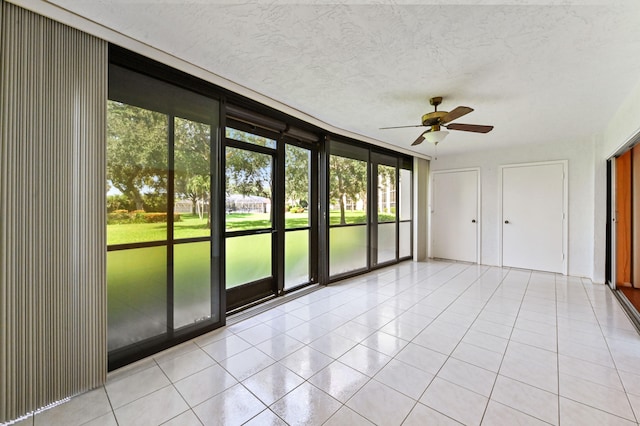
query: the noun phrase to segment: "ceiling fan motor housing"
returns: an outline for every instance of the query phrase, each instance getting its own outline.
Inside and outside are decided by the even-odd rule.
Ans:
[[[426,114],[422,116],[422,124],[425,126],[432,126],[437,124],[440,122],[441,118],[448,114],[448,112],[446,111],[435,111]]]

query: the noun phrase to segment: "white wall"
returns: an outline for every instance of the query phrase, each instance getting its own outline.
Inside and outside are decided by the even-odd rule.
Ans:
[[[593,141],[579,141],[581,142],[541,144],[530,146],[515,146],[505,149],[491,150],[446,156],[441,156],[431,162],[431,171],[475,167],[480,167],[481,181],[481,209],[482,225],[481,264],[498,265],[500,256],[499,249],[499,165],[558,160],[568,160],[569,194],[569,232],[568,267],[569,275],[593,278],[594,266],[594,209],[595,195],[594,184],[595,178],[594,157],[595,145]],[[444,143],[456,143],[452,140]]]
[[[636,87],[631,89],[627,97],[607,125],[599,142],[599,159],[608,159],[623,147],[635,141],[640,130],[640,82]]]

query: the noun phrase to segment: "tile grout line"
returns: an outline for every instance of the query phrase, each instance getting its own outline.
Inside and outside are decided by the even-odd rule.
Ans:
[[[495,385],[497,382],[507,351],[511,342],[511,337],[521,309],[530,283],[532,274],[529,271],[529,276],[527,280],[527,284],[522,295],[521,299],[519,303],[518,311],[516,314],[513,325],[511,327],[511,331],[507,340],[507,346],[506,346],[496,373],[496,377],[495,379],[488,397],[487,405],[486,405],[481,418],[480,423],[481,425],[484,420],[489,404],[492,400],[491,397],[495,388]],[[505,281],[507,277],[514,269],[509,269],[509,273],[504,276],[499,285],[495,290],[491,297],[491,299],[500,286],[503,286]],[[514,410],[516,408],[508,406]],[[487,305],[489,302],[487,300]]]
[[[435,374],[433,374],[433,378],[418,398],[416,398],[416,402],[403,421],[404,422],[419,403],[421,399],[427,391],[429,387],[433,382],[442,368],[451,357],[451,353],[455,350],[464,337],[468,332],[473,322],[467,327],[467,329],[456,345],[452,350],[450,354],[446,355],[447,357],[441,366]],[[454,299],[426,326],[423,329],[418,335],[423,332],[436,320],[471,287],[486,273],[492,268],[488,267],[473,281]],[[456,275],[455,275],[445,282],[440,285],[436,290],[445,286],[447,282],[448,282],[460,275],[474,266],[479,267],[484,265],[469,265],[469,266]],[[429,408],[449,418],[452,418],[445,414],[430,407]],[[409,342],[412,344],[417,335]],[[425,347],[417,343],[414,343],[419,346]],[[497,290],[497,286],[494,292]],[[434,349],[426,348],[432,350]],[[452,419],[456,421],[458,420]]]
[[[593,302],[589,296],[583,283],[581,278],[580,284],[583,290],[587,297],[588,301],[597,323],[614,366],[619,380],[624,390],[625,396],[635,420],[636,424],[638,423],[638,418],[632,405],[627,391],[621,376],[618,367],[617,363],[614,357],[610,347],[609,342],[606,337],[602,330],[602,326],[599,318],[594,307]],[[575,401],[577,402],[590,407],[597,410],[625,419],[625,418],[616,414],[605,411],[587,404],[585,404],[579,401]]]
[[[402,420],[401,424],[403,423],[415,408],[419,402],[419,400],[424,393],[424,390],[423,392],[415,401],[415,402],[404,418]],[[462,270],[457,274],[451,277],[446,281],[441,284],[434,292],[439,289],[443,287],[447,282],[461,274],[469,268],[466,268]],[[373,376],[371,376],[367,382],[346,401],[344,405],[346,406],[346,403],[352,399],[361,389],[373,380],[375,380]],[[432,276],[436,275],[439,273],[444,271],[454,264],[451,264],[444,268],[439,270],[434,274]],[[378,372],[388,365],[391,361],[395,359],[394,355]],[[369,421],[375,424],[375,422],[374,422],[362,414],[358,413],[359,414],[364,418]],[[408,396],[403,393],[396,390],[392,388],[389,388],[403,395]],[[433,293],[432,291],[430,294],[426,296],[419,300],[422,300],[428,297]],[[429,322],[432,323],[444,310],[434,318],[433,319],[433,320]],[[412,305],[412,307],[413,307],[419,303],[419,301]],[[421,332],[428,327],[428,325],[423,328]],[[415,338],[414,336],[414,338],[408,343],[412,343]],[[381,384],[385,386],[386,386],[389,387],[383,383]],[[403,311],[406,313],[407,311],[408,310]],[[427,389],[428,387],[430,385],[427,385]],[[410,397],[408,397],[411,399],[414,399]],[[376,382],[381,383],[377,381],[376,379]],[[401,362],[403,361],[397,360]],[[374,309],[376,308],[371,308]],[[374,350],[376,349],[371,349]],[[435,379],[435,374],[434,377]]]

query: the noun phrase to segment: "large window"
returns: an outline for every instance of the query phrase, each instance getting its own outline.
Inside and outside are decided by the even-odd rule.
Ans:
[[[322,283],[387,265],[411,256],[412,239],[411,158],[354,141],[329,140],[322,130],[265,108],[258,112],[247,108],[247,100],[163,66],[111,45],[110,54],[107,130],[107,266],[109,367],[114,368],[222,325],[226,314],[314,283]]]
[[[112,65],[110,69],[110,80],[107,125],[107,225],[108,349],[115,354],[132,346],[173,339],[184,329],[209,326],[220,321],[218,283],[212,275],[213,267],[212,245],[213,201],[212,194],[214,186],[211,153],[216,144],[219,116],[219,102]]]
[[[393,153],[379,151],[339,141],[332,141],[330,145],[328,166],[329,186],[329,276],[334,277],[393,263],[411,256],[412,247],[411,232],[412,227],[411,196],[412,167],[410,159]]]

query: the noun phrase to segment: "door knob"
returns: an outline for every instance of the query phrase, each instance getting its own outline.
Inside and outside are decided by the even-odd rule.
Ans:
[[[476,220],[474,219],[473,218],[472,223],[476,223]]]
[[[505,224],[509,224],[509,221],[507,220],[504,221]]]

